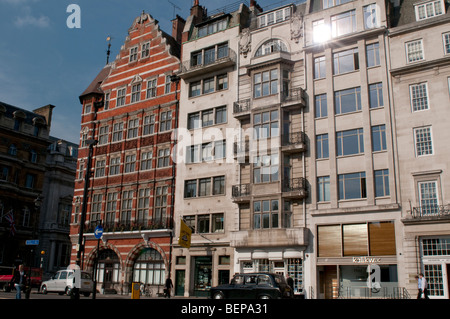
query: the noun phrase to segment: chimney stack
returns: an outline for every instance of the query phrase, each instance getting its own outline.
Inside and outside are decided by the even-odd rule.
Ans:
[[[172,20],[172,36],[177,42],[181,44],[182,42],[182,36],[184,28],[186,21],[178,15],[176,15],[176,18]]]
[[[250,9],[253,10],[257,9],[259,12],[263,12],[263,10],[262,8],[259,4],[258,5],[256,0],[250,0]]]
[[[194,3],[191,9],[190,14],[195,17],[194,19],[195,23],[198,23],[202,21],[205,16],[207,16],[206,9],[203,7],[199,5],[199,0],[194,0]]]

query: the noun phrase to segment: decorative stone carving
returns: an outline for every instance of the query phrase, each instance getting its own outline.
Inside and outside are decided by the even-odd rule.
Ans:
[[[247,57],[247,55],[251,50],[251,43],[250,30],[247,28],[242,30],[239,45],[240,45],[240,49],[241,55],[242,53],[244,57]]]
[[[297,43],[299,43],[300,39],[303,35],[303,15],[300,13],[296,13],[291,16],[290,26],[291,24],[291,40],[293,40]]]

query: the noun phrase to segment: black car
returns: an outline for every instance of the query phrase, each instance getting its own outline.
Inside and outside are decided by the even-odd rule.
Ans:
[[[284,276],[272,273],[246,273],[244,274],[236,274],[232,279],[230,284],[226,284],[211,288],[210,293],[210,297],[213,299],[270,299],[293,298],[293,292],[286,282]]]

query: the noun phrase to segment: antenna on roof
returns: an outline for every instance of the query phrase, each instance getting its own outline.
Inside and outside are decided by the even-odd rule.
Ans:
[[[175,19],[175,11],[176,9],[181,10],[181,9],[172,2],[169,0],[168,1],[173,7],[173,16]]]
[[[107,58],[106,64],[109,64],[109,59],[110,55],[111,39],[112,39],[111,36],[108,36],[106,40],[108,41],[107,57]]]

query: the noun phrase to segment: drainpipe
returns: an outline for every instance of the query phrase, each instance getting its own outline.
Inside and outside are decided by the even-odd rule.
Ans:
[[[173,139],[172,154],[172,173],[171,196],[171,214],[170,225],[171,230],[170,235],[169,258],[169,279],[171,275],[172,260],[173,244],[174,214],[175,192],[176,168],[176,152],[173,152],[174,148],[176,145],[177,137],[174,132]],[[171,75],[171,82],[175,82],[176,86],[175,93],[175,101],[176,105],[175,114],[175,125],[174,123],[175,132],[178,128],[179,107],[178,92],[178,88],[180,77],[176,75]]]

